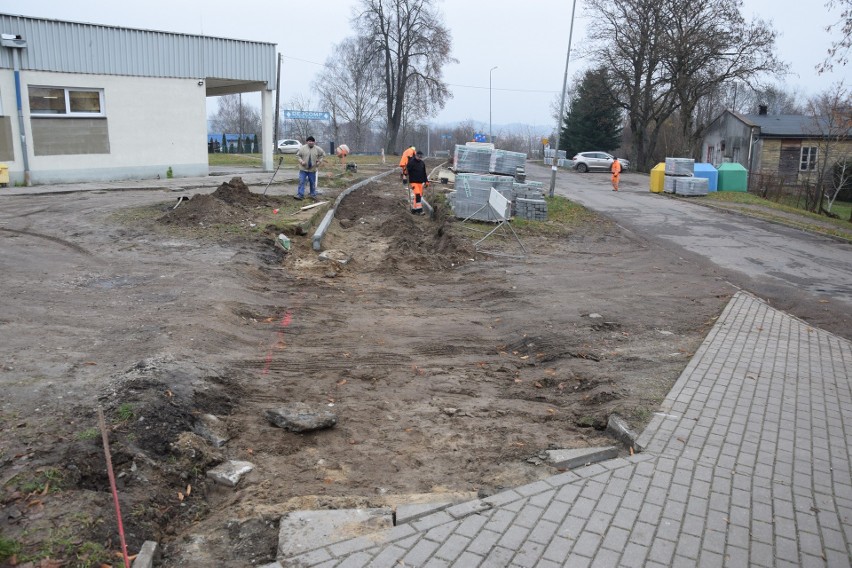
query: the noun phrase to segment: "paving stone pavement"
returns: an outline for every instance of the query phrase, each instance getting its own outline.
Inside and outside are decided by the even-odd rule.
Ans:
[[[384,532],[324,546],[279,563],[289,567],[556,567],[669,566],[852,567],[852,479],[849,443],[852,438],[852,343],[774,309],[746,292],[736,293],[638,441],[644,452],[567,472],[479,500],[457,505]]]

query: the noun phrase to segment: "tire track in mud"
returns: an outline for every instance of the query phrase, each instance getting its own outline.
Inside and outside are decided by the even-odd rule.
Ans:
[[[274,372],[292,372],[302,374],[313,372],[330,371],[343,371],[367,367],[398,367],[403,364],[411,364],[409,356],[398,353],[373,353],[363,356],[337,357],[318,357],[314,356],[306,357],[304,353],[296,354],[290,357],[280,355],[269,360],[246,360],[239,362],[234,366],[243,369],[261,369],[264,375]]]
[[[94,254],[81,246],[66,240],[56,237],[32,231],[0,227],[0,231],[29,236],[45,239],[56,243],[71,249],[85,256],[92,258],[97,258]]]

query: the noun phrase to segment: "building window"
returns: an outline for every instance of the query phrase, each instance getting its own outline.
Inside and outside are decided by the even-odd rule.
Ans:
[[[803,146],[801,149],[800,165],[799,169],[802,171],[814,170],[816,166],[818,148],[811,146],[807,147]]]
[[[95,117],[104,116],[103,89],[89,89],[54,87],[30,86],[28,90],[31,115],[89,117]]]

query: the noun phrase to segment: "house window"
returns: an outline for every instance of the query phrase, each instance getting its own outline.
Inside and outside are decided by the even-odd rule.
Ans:
[[[30,113],[34,116],[55,116],[92,117],[104,116],[103,89],[90,89],[55,87],[30,86],[28,90],[29,95]]]
[[[801,149],[800,165],[799,167],[800,171],[814,170],[816,166],[818,148],[811,146],[803,146]]]

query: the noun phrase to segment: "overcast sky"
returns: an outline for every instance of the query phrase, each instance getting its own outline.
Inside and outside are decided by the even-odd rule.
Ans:
[[[453,37],[453,56],[459,61],[444,70],[453,95],[443,111],[431,120],[434,125],[470,119],[488,124],[490,106],[495,126],[500,124],[525,123],[552,130],[550,104],[562,89],[572,0],[446,0],[438,4]],[[333,46],[351,33],[350,20],[357,0],[264,1],[176,0],[146,0],[142,2],[124,2],[113,0],[4,0],[0,8],[4,13],[277,43],[283,56],[282,104],[298,94],[310,95],[310,85],[325,60],[333,53]],[[792,74],[785,80],[787,87],[798,88],[806,97],[826,89],[851,71],[848,67],[819,77],[813,68],[822,60],[832,39],[823,29],[838,19],[838,10],[826,11],[823,0],[742,0],[745,17],[757,16],[772,21],[779,34],[777,48],[779,57],[790,64]],[[584,0],[578,0],[568,80],[591,63],[579,57],[589,19],[584,12]],[[491,98],[489,106],[489,71],[493,66]]]

